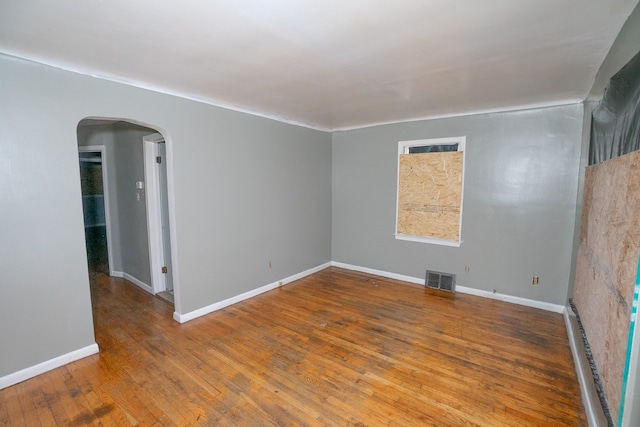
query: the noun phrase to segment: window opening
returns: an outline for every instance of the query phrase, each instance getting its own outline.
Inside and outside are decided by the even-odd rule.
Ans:
[[[395,235],[397,239],[453,246],[461,246],[461,230],[464,160],[464,148],[467,137],[455,137],[409,141],[399,141],[398,146],[398,173],[396,231]]]

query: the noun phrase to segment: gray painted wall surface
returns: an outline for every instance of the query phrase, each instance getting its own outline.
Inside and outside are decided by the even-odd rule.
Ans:
[[[129,274],[147,285],[151,286],[151,278],[149,252],[145,190],[136,190],[136,181],[145,182],[144,174],[143,137],[156,131],[121,122],[113,125],[114,137],[114,163],[116,174],[115,178],[118,198],[118,220],[120,228],[120,243],[122,272]]]
[[[71,85],[58,86],[56,79],[50,80],[46,69],[30,66],[0,57],[0,191],[0,294],[0,377],[92,344],[94,340],[86,258],[79,172],[75,114],[60,105],[66,103],[70,93],[85,97]]]
[[[0,284],[0,377],[94,343],[84,237],[76,127],[85,116],[132,119],[161,131],[167,139],[169,177],[177,250],[173,259],[180,313],[186,313],[330,261],[331,255],[331,137],[328,133],[306,129],[174,97],[80,75],[5,56],[0,56],[0,184],[0,269],[4,272]]]
[[[459,285],[557,304],[565,304],[570,274],[582,130],[582,104],[507,113],[488,114],[387,125],[333,133],[333,203],[332,256],[335,261],[421,278],[427,269],[456,273]],[[467,136],[462,234],[463,245],[458,248],[394,240],[395,222],[398,141],[456,136]],[[533,275],[540,276],[540,285],[531,286]],[[465,266],[470,266],[470,272],[465,274]]]
[[[570,311],[571,309],[568,305],[568,301],[573,295],[577,259],[580,240],[580,229],[584,195],[584,190],[585,172],[588,165],[589,157],[589,150],[591,127],[591,114],[597,103],[590,101],[585,101],[582,103],[583,111],[583,117],[579,167],[578,168],[578,188],[576,196],[576,205],[574,231],[573,237],[571,266],[567,294],[567,301],[564,302]]]

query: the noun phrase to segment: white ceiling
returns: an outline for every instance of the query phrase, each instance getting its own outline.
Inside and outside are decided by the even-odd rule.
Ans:
[[[164,0],[1,0],[0,5],[0,52],[83,73],[325,130],[347,129],[381,123],[580,102],[586,97],[597,72],[617,34],[639,0]]]

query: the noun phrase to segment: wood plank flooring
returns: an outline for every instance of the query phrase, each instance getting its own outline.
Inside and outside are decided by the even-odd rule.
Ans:
[[[461,294],[446,298],[418,286],[379,277],[330,267],[311,276],[182,325],[172,320],[173,306],[123,280],[100,275],[92,276],[92,295],[96,337],[100,353],[0,391],[0,425],[23,426],[191,426],[494,426],[587,426],[562,316],[544,311]]]

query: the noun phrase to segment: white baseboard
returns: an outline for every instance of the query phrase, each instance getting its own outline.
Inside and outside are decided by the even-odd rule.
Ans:
[[[564,316],[567,332],[569,344],[572,354],[586,416],[589,427],[597,427],[607,425],[607,420],[602,409],[600,401],[595,388],[592,372],[585,354],[584,344],[582,334],[577,324],[577,319],[569,307],[565,307]]]
[[[178,323],[183,323],[205,315],[250,298],[279,287],[281,281],[283,286],[294,281],[315,273],[331,266],[331,262],[326,263],[286,278],[263,286],[255,289],[230,298],[184,314],[174,313],[173,317]]]
[[[506,302],[540,309],[547,311],[558,313],[563,313],[565,306],[556,304],[535,300],[509,295],[482,290],[461,286],[456,286],[456,291],[458,292]]]
[[[94,343],[88,346],[38,364],[0,378],[0,390],[11,386],[34,377],[85,357],[90,356],[99,352],[98,345]]]
[[[111,275],[115,277],[123,278],[133,283],[144,290],[152,294],[154,294],[152,286],[149,285],[129,274],[124,272],[118,271],[113,271]]]
[[[565,306],[561,305],[523,298],[499,293],[461,286],[456,286],[456,291],[458,292],[511,303],[540,309],[563,314]],[[425,279],[419,278],[363,267],[337,262],[332,262],[331,265],[337,267],[381,276],[393,279],[417,284],[424,285]]]

